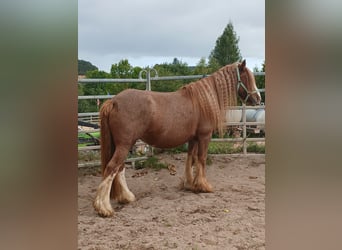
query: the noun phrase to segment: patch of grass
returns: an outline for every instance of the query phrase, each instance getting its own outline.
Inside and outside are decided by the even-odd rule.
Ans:
[[[234,144],[229,142],[210,142],[209,145],[208,150],[208,154],[225,154],[240,153],[242,150],[242,146],[234,147]]]
[[[172,154],[176,154],[184,152],[187,152],[188,150],[188,144],[186,143],[177,147],[165,150],[167,152]]]
[[[247,152],[251,152],[264,154],[265,152],[265,145],[259,145],[255,143],[250,143],[247,147]]]
[[[243,151],[243,145],[234,144],[229,142],[210,142],[208,149],[208,154],[227,154],[242,153]],[[252,143],[252,142],[247,144],[247,152],[259,153],[264,154],[265,152],[265,146],[263,145],[259,145],[256,143]]]
[[[166,169],[167,169],[167,165],[166,164],[159,161],[159,159],[153,156],[144,161],[139,161],[136,167],[137,168],[150,168],[155,170]]]

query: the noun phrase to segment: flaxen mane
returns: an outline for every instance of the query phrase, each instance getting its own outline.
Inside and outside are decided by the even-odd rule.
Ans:
[[[233,106],[237,105],[237,93],[236,89],[237,75],[236,71],[238,64],[233,64],[224,67],[210,76],[197,81],[183,87],[186,92],[192,99],[194,105],[199,107],[201,114],[209,119],[217,130],[220,136],[224,135],[223,134],[225,118],[225,114],[229,106]]]

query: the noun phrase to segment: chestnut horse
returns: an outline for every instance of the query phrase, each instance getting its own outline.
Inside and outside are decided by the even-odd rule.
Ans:
[[[218,131],[222,136],[225,122],[226,111],[229,107],[237,105],[237,96],[248,105],[255,105],[260,103],[261,97],[256,85],[253,73],[247,68],[245,60],[241,63],[236,63],[222,67],[218,71],[207,77],[181,87],[178,91],[167,93],[129,89],[123,91],[103,104],[100,111],[101,127],[101,158],[103,179],[98,188],[94,203],[94,207],[100,216],[108,217],[114,213],[110,201],[110,197],[121,203],[128,203],[135,200],[135,195],[128,189],[125,177],[125,160],[129,151],[139,138],[151,146],[162,148],[172,148],[188,142],[188,152],[185,169],[184,188],[196,192],[212,192],[212,188],[206,179],[205,168],[208,147],[213,131]],[[193,178],[192,166],[196,168],[195,175]]]

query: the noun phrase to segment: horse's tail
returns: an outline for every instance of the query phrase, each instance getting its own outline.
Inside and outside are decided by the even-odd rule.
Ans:
[[[114,106],[114,104],[112,100],[106,100],[108,101],[104,102],[100,110],[100,117],[101,125],[100,129],[101,139],[101,155],[102,175],[104,176],[105,171],[106,167],[112,156],[115,150],[115,145],[112,137],[111,130],[109,124],[109,116]]]

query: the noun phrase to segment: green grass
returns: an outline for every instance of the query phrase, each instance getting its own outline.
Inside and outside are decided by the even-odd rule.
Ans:
[[[242,153],[243,151],[243,147],[242,143],[241,145],[234,146],[234,144],[229,142],[210,142],[208,149],[208,154],[227,154]],[[247,152],[254,153],[265,153],[265,146],[263,145],[259,145],[253,142],[249,142],[247,146]]]
[[[255,143],[250,143],[247,148],[247,152],[251,152],[264,154],[265,152],[265,145],[259,145]]]
[[[187,152],[188,150],[188,144],[185,144],[181,145],[177,147],[169,149],[166,150],[166,152],[173,154],[179,154],[177,153]]]
[[[166,169],[167,169],[167,165],[164,163],[160,162],[158,158],[154,156],[152,156],[145,161],[141,161],[136,164],[136,168],[150,168],[155,170]]]
[[[234,144],[229,142],[210,142],[208,148],[208,154],[229,154],[238,153],[242,151],[242,146],[234,147]]]
[[[208,154],[229,154],[242,153],[243,149],[242,143],[241,145],[237,144],[234,147],[234,143],[228,142],[210,142],[208,148]],[[265,153],[265,146],[263,145],[259,145],[255,143],[248,143],[247,148],[247,152],[261,153]],[[166,152],[173,154],[181,153],[183,152],[187,152],[187,144],[186,144],[170,149],[166,150]]]

